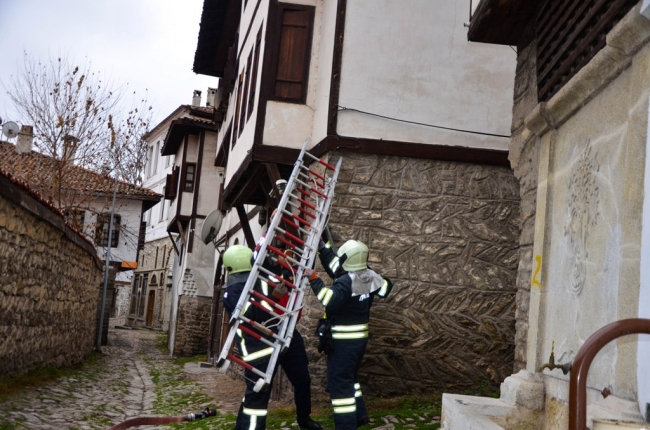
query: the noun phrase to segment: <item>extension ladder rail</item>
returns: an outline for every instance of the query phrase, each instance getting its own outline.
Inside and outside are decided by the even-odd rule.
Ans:
[[[216,364],[224,374],[227,370],[230,362],[234,362],[253,372],[260,377],[256,382],[254,389],[258,391],[269,387],[279,355],[289,347],[302,304],[308,281],[305,271],[313,268],[317,253],[318,243],[326,225],[342,160],[340,157],[335,167],[310,154],[307,150],[309,138],[304,143],[279,204],[277,215],[271,221],[266,235],[261,245],[242,293],[230,319],[230,330]],[[266,368],[257,368],[230,351],[238,329],[259,340],[273,349]],[[254,290],[257,281],[266,283],[272,289],[282,282],[287,287],[288,301],[286,305],[282,306],[272,299]],[[262,266],[267,257],[280,266],[294,275],[294,283],[287,279],[279,280],[277,275]],[[255,306],[269,315],[270,319],[263,324],[247,318],[244,314],[249,305]],[[307,166],[314,161],[325,167],[325,174],[320,174]],[[293,252],[290,254],[272,245],[274,240]],[[281,227],[281,223],[294,228],[298,233],[299,237]]]

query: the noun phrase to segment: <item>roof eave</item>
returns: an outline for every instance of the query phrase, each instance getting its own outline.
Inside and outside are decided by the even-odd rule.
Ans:
[[[193,67],[195,73],[223,78],[223,76],[228,55],[228,49],[234,44],[240,19],[241,0],[204,0],[199,32]]]
[[[216,123],[207,123],[203,124],[197,123],[191,119],[185,118],[180,118],[171,122],[166,136],[163,145],[161,152],[163,156],[175,155],[182,143],[184,137],[188,134],[195,134],[203,130],[208,131],[216,131]]]
[[[468,40],[474,42],[516,46],[520,40],[524,32],[533,18],[540,0],[481,0],[474,13],[471,19],[468,32]]]

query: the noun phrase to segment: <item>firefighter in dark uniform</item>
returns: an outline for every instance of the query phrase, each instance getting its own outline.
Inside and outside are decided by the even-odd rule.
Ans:
[[[334,413],[335,429],[340,430],[352,430],[369,422],[357,375],[368,341],[369,312],[375,297],[385,298],[392,289],[392,282],[367,267],[368,249],[366,245],[356,240],[348,240],[339,250],[337,254],[325,246],[320,247],[319,252],[322,265],[334,280],[331,287],[327,287],[314,271],[309,274],[310,284],[316,296],[325,308],[325,318],[320,320],[317,332],[321,341],[319,348],[327,354],[327,382]]]
[[[235,245],[228,248],[223,256],[223,263],[228,273],[228,277],[224,297],[224,307],[230,317],[236,307],[245,285],[252,267],[251,262],[252,250],[242,245]],[[262,430],[266,428],[266,420],[268,403],[270,395],[270,390],[254,391],[255,383],[260,377],[252,371],[245,368],[244,372],[246,384],[245,396],[238,413],[235,430]],[[242,360],[257,368],[266,368],[273,350],[266,344],[242,331],[238,331],[236,339]],[[269,319],[269,315],[260,309],[247,303],[246,308],[242,310],[243,314],[250,319],[259,323],[263,323]],[[261,282],[257,281],[253,289],[267,296],[269,292],[263,290]],[[259,300],[263,305],[270,306],[266,302]]]
[[[278,362],[293,385],[299,429],[320,430],[321,426],[310,418],[311,408],[311,382],[303,338],[295,330],[289,348],[280,355]],[[235,245],[227,249],[223,257],[223,263],[229,274],[224,297],[224,307],[230,316],[235,308],[248,278],[252,265],[252,251],[245,246]],[[255,381],[260,377],[251,371],[245,369],[246,392],[237,417],[236,429],[264,429],[270,394],[270,390],[254,392]],[[242,359],[257,368],[266,368],[273,348],[243,332],[239,332],[237,338]],[[269,320],[270,316],[255,306],[248,306],[244,315],[259,324]],[[274,300],[281,298],[277,291],[269,291],[269,286],[266,282],[258,281],[253,289]],[[271,308],[265,301],[258,300],[264,306]]]
[[[293,387],[294,395],[294,402],[296,406],[297,423],[301,429],[314,430],[322,430],[321,426],[310,418],[311,410],[311,379],[308,367],[308,360],[304,340],[298,330],[294,328],[289,348],[280,355],[279,363]],[[273,298],[283,307],[287,306],[289,296],[287,287],[281,282],[284,278],[293,284],[295,275],[290,271],[275,263],[267,256],[262,267],[277,275],[277,279],[269,279],[277,285],[272,292]],[[252,257],[255,258],[265,235],[260,238]]]

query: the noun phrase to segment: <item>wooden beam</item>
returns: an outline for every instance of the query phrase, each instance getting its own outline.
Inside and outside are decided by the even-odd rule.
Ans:
[[[256,244],[256,243],[251,230],[247,214],[243,205],[236,206],[237,213],[239,217],[242,230],[244,234],[247,244],[249,248],[254,249]]]

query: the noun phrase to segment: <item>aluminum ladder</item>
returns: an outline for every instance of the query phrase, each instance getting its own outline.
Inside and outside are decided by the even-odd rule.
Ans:
[[[269,388],[279,356],[290,344],[308,282],[305,270],[313,268],[317,253],[318,243],[327,223],[342,158],[333,166],[310,154],[307,149],[309,138],[304,143],[279,203],[277,215],[272,219],[254,262],[249,276],[229,323],[230,331],[216,363],[222,373],[226,372],[232,361],[260,376],[253,387],[256,392]],[[238,329],[261,341],[274,349],[265,369],[257,368],[230,351]],[[263,264],[267,256],[280,266],[294,274],[294,282],[284,280],[289,295],[286,307],[281,306],[274,300],[254,290],[257,281],[265,282],[273,289],[278,283],[278,276],[264,268]],[[269,314],[270,319],[264,324],[251,320],[245,316],[243,311],[249,303]],[[325,167],[323,175],[307,167],[306,158],[309,163],[316,162]],[[272,244],[274,239],[292,251],[292,256]],[[281,222],[294,228],[298,235],[293,234],[280,227]],[[262,305],[265,301],[271,309]]]

